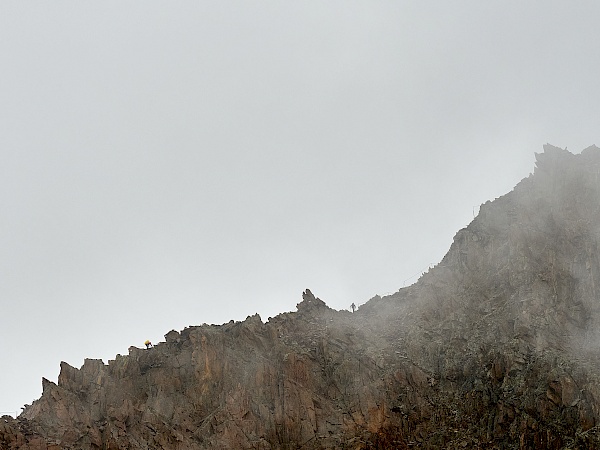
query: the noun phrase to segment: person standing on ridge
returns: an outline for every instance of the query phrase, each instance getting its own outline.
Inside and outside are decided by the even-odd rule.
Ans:
[[[152,348],[150,347],[154,347],[153,346],[150,340],[146,340],[144,343],[147,349]]]
[[[355,311],[356,306],[354,302],[351,304],[351,307],[353,314]]]

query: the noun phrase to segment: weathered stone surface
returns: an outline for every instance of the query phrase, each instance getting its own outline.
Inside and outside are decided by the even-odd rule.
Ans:
[[[592,146],[578,155],[547,145],[537,157],[535,172],[502,197],[482,205],[480,212],[470,225],[457,233],[446,257],[413,285],[389,296],[373,298],[354,313],[333,310],[306,289],[296,312],[280,314],[264,323],[258,315],[219,326],[192,327],[168,333],[164,341],[149,349],[130,348],[129,355],[117,357],[106,365],[98,360],[86,360],[80,370],[62,362],[57,385],[44,379],[43,394],[16,419],[5,417],[0,420],[0,449],[8,449],[255,449],[480,448],[525,449],[600,448],[599,428],[600,408],[600,254],[600,149]]]

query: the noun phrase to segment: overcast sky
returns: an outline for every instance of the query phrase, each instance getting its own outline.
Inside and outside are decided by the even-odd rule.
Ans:
[[[600,108],[600,3],[593,1],[277,1],[254,2],[159,1],[50,2],[10,1],[0,2],[0,333],[0,412],[14,412],[41,395],[41,376],[56,381],[61,359],[79,368],[85,358],[112,359],[149,339],[158,343],[169,330],[194,325],[242,320],[258,311],[263,319],[294,309],[306,287],[337,310],[415,282],[421,271],[441,260],[457,231],[469,223],[480,204],[508,192],[534,169],[534,155],[547,142],[576,152],[598,143]]]

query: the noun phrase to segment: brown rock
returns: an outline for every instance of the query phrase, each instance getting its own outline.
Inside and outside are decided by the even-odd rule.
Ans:
[[[600,148],[590,147],[577,156],[547,144],[537,159],[535,173],[522,181],[510,193],[483,205],[473,223],[458,232],[445,258],[413,285],[387,297],[376,296],[353,313],[333,310],[307,289],[295,313],[283,313],[264,324],[258,315],[219,326],[192,327],[165,334],[166,341],[149,350],[130,347],[128,356],[118,356],[107,365],[99,360],[86,360],[80,370],[62,362],[58,385],[43,379],[43,394],[16,419],[5,417],[0,420],[0,449],[161,449],[194,450],[220,448],[242,449],[491,448],[600,448],[600,440],[595,432],[600,412],[600,355],[596,345],[600,331],[599,289],[600,271]]]

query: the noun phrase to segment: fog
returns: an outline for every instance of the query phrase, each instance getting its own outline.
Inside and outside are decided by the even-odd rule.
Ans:
[[[154,1],[86,3],[55,1],[0,3],[0,87],[1,315],[0,412],[12,413],[41,395],[41,376],[56,381],[61,359],[78,368],[85,358],[111,359],[148,339],[159,342],[167,331],[193,325],[241,320],[258,312],[263,319],[294,309],[306,287],[336,310],[359,305],[375,295],[395,292],[443,257],[457,231],[471,221],[480,204],[504,194],[534,169],[534,154],[547,142],[577,152],[599,141],[597,123],[600,106],[597,25],[600,7],[596,2],[527,4],[520,2],[260,2],[180,2],[168,5]]]

